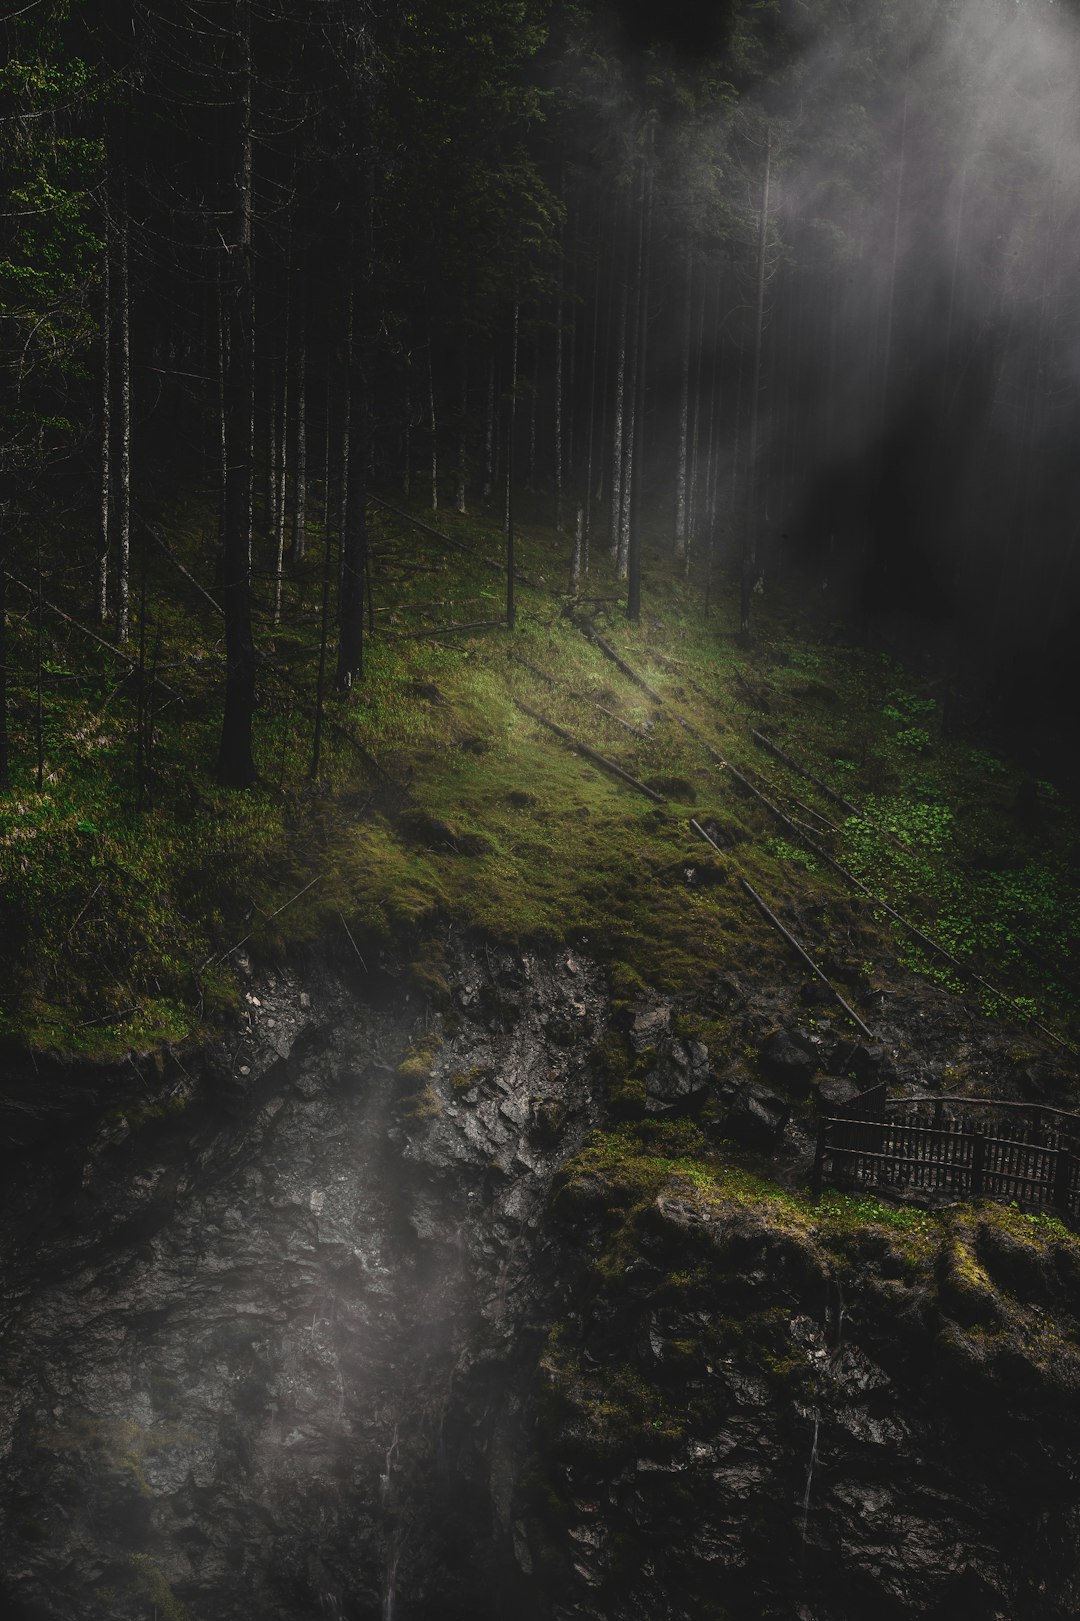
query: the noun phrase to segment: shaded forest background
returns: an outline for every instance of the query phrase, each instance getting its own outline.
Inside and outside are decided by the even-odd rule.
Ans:
[[[546,493],[558,528],[582,531],[574,578],[609,549],[638,615],[642,532],[710,580],[725,569],[741,578],[745,632],[754,588],[797,569],[842,618],[936,638],[941,667],[1001,677],[1021,708],[1071,669],[1077,575],[1075,499],[1078,321],[1073,270],[1080,217],[1076,34],[1070,10],[1045,0],[920,0],[912,5],[783,0],[705,8],[514,3],[280,6],[247,0],[132,7],[129,16],[79,3],[40,3],[5,20],[2,417],[3,588],[9,612],[62,603],[125,644],[139,624],[131,561],[170,500],[197,487],[217,505],[199,576],[225,608],[228,647],[218,778],[249,783],[257,650],[286,612],[283,582],[304,559],[314,522],[327,549],[328,676],[347,688],[363,672],[367,491],[426,498],[433,511],[502,500],[514,485]],[[0,779],[27,747],[0,708]],[[2,656],[7,686],[36,678]]]

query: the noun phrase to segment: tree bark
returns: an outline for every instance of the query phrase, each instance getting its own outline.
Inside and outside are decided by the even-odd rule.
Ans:
[[[616,341],[616,369],[614,394],[611,497],[610,549],[612,561],[618,563],[622,530],[622,493],[625,426],[625,407],[628,309],[628,289],[624,278],[621,290],[619,318]]]
[[[627,555],[627,617],[633,624],[640,620],[643,491],[646,427],[645,412],[648,348],[648,324],[650,277],[652,178],[649,152],[642,156],[641,214],[639,233],[639,295],[637,352],[635,365],[634,422],[632,437],[633,482]]]
[[[433,368],[433,340],[430,336],[427,351],[429,422],[431,441],[431,512],[438,513],[438,446],[436,405]]]
[[[255,780],[252,739],[255,692],[255,656],[251,617],[250,568],[253,481],[254,321],[254,258],[252,224],[252,190],[253,186],[251,0],[234,0],[232,49],[237,86],[231,231],[224,273],[229,279],[225,307],[227,345],[226,404],[228,458],[225,495],[222,603],[225,618],[226,664],[225,704],[217,767],[218,780],[227,787],[245,788]]]
[[[297,399],[295,473],[295,504],[292,555],[294,562],[301,562],[305,556],[306,542],[307,453],[307,378],[308,356],[306,296],[306,263],[302,266],[298,292]]]
[[[511,364],[511,380],[506,451],[505,510],[506,564],[506,624],[511,631],[515,628],[516,614],[515,591],[515,544],[513,491],[514,449],[518,366],[520,304],[516,293],[513,308]]]
[[[97,605],[99,621],[105,622],[108,615],[108,582],[111,539],[111,512],[112,508],[111,463],[112,315],[111,273],[112,231],[108,202],[109,192],[109,174],[107,168],[105,185],[106,203],[104,229],[104,247],[102,272],[101,416],[101,434],[100,535],[97,577]]]
[[[459,515],[466,515],[467,466],[468,454],[468,404],[469,358],[468,335],[463,333],[461,347],[461,361],[458,436],[458,460],[455,509]]]
[[[693,277],[693,249],[688,247],[686,253],[684,293],[684,311],[680,373],[679,427],[676,471],[675,556],[683,556],[687,548],[687,493],[690,403],[690,350],[691,324],[691,296]]]
[[[754,330],[754,360],[751,389],[747,481],[747,511],[740,590],[740,633],[745,639],[750,633],[750,606],[758,553],[758,523],[759,489],[758,453],[760,429],[760,393],[763,347],[764,306],[767,271],[768,226],[771,176],[772,128],[766,130],[765,156],[759,221]]]
[[[122,646],[128,641],[130,630],[129,594],[131,503],[131,395],[129,229],[125,186],[121,201],[119,227],[118,277],[120,340],[119,416],[120,461],[116,511],[118,551],[117,582],[117,620],[118,640]]]

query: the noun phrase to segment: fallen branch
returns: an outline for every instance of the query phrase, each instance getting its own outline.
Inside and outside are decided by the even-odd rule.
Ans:
[[[28,586],[9,571],[4,570],[6,577],[22,590],[28,594],[34,602],[40,600],[41,606],[47,609],[82,634],[103,647],[134,669],[138,663],[137,657],[103,638],[85,626],[47,599],[39,598],[36,590]],[[154,681],[174,698],[181,697],[177,693],[157,676],[153,676]]]
[[[206,601],[218,615],[224,617],[224,609],[186,567],[167,543],[141,514],[136,513],[136,517],[147,535],[163,552],[171,563]]]
[[[541,715],[519,700],[515,699],[515,705],[530,718],[550,730],[571,748],[602,768],[612,773],[655,803],[663,805],[665,801],[663,797],[616,763],[575,738],[563,727]]]
[[[580,702],[588,703],[606,717],[626,730],[641,741],[649,741],[648,734],[616,713],[589,696],[570,688],[568,684],[546,672],[517,653],[511,652],[510,658],[550,685],[567,691],[571,697]]]
[[[877,1038],[843,997],[798,941],[745,878],[739,876],[739,883],[754,902],[762,914],[777,930],[795,951],[803,962],[820,982],[827,988],[831,995],[864,1035],[874,1043]]]
[[[876,896],[866,885],[819,845],[804,826],[788,816],[740,771],[721,755],[695,727],[649,688],[640,676],[596,633],[579,622],[579,626],[634,683],[645,690],[670,712],[682,729],[696,740],[718,767],[727,771],[758,800],[817,857],[830,867],[846,882],[866,896],[871,903],[908,932],[923,946],[946,962],[963,977],[985,990],[1056,1045],[1071,1051],[1068,1043],[1038,1020],[1026,1015],[1013,999],[989,982]],[[854,807],[849,808],[862,820],[868,820]],[[766,742],[763,735],[754,731],[751,735]]]
[[[194,972],[197,979],[209,966],[222,962],[248,942],[257,930],[257,928],[252,930],[224,952],[207,958]],[[270,922],[304,895],[326,875],[318,874],[273,912],[266,915],[262,921]]]
[[[604,655],[629,679],[649,696],[652,701],[662,708],[665,707],[665,701],[617,652],[588,621],[578,619],[574,621],[585,636],[596,644]]]
[[[497,559],[489,558],[464,542],[452,537],[417,518],[412,514],[369,492],[368,500],[390,512],[409,524],[443,544],[483,563],[488,567],[505,576],[505,564]],[[515,569],[514,580],[526,585],[531,585],[532,581]]]
[[[138,1005],[133,1005],[117,1013],[108,1014],[84,1021],[74,1027],[77,1032],[85,1029],[122,1023],[141,1010]]]
[[[450,633],[457,633],[492,628],[503,628],[505,624],[504,619],[450,624],[417,631],[403,632],[381,632],[396,639],[426,639]]]

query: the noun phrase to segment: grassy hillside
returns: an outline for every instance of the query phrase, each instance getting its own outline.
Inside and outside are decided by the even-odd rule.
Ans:
[[[0,803],[1,921],[5,958],[0,1035],[35,1049],[100,1057],[196,1037],[219,1020],[234,1000],[233,948],[272,956],[331,931],[370,966],[387,956],[439,995],[438,926],[477,929],[497,941],[581,941],[612,964],[617,995],[638,981],[680,991],[728,966],[789,975],[803,970],[737,881],[745,877],[857,1007],[881,992],[894,959],[1019,1024],[1034,1017],[1067,1041],[1075,1040],[1078,917],[1075,814],[1051,782],[1035,782],[975,741],[943,737],[937,693],[888,657],[844,644],[790,592],[760,601],[753,647],[737,646],[731,586],[717,578],[707,619],[701,586],[656,557],[647,571],[642,625],[627,626],[605,557],[576,606],[565,595],[569,540],[536,523],[523,529],[518,630],[443,631],[439,627],[500,617],[503,599],[497,523],[447,514],[440,520],[468,555],[384,512],[374,517],[374,632],[363,683],[350,697],[331,696],[319,776],[310,778],[320,600],[317,556],[288,582],[281,624],[271,622],[272,582],[262,582],[258,788],[243,795],[213,785],[223,648],[221,618],[183,572],[208,581],[210,545],[200,513],[184,511],[162,526],[173,553],[147,548],[143,676],[138,675],[139,627],[123,656],[53,610],[76,611],[52,593],[39,621],[31,603],[12,622],[17,781]],[[561,726],[653,789],[658,802],[574,751],[519,705]],[[876,903],[886,903],[983,979],[977,984],[895,922]],[[579,628],[591,622],[661,699],[661,708]],[[149,792],[136,791],[140,684],[144,737],[152,742]],[[42,647],[42,787],[36,787],[37,648]],[[755,730],[813,774],[815,782],[765,748]],[[767,805],[715,760],[717,753],[766,796]],[[866,886],[853,887],[821,852]]]

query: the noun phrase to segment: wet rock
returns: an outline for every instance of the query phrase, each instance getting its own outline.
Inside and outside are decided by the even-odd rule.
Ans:
[[[811,1079],[816,1067],[816,1060],[807,1049],[805,1044],[787,1031],[778,1030],[767,1039],[761,1051],[761,1066],[763,1074],[776,1085],[781,1085],[799,1095],[804,1095],[809,1091]]]
[[[707,1047],[699,1041],[684,1042],[677,1038],[667,1038],[657,1051],[654,1063],[647,1073],[645,1083],[647,1110],[652,1113],[675,1113],[692,1111],[701,1107],[708,1095],[712,1078]]]
[[[817,1076],[811,1083],[811,1090],[820,1111],[825,1114],[844,1107],[861,1094],[862,1089],[857,1082],[844,1077]]]
[[[746,1082],[737,1090],[724,1122],[725,1133],[748,1147],[765,1150],[775,1147],[789,1119],[791,1104],[754,1082]]]

